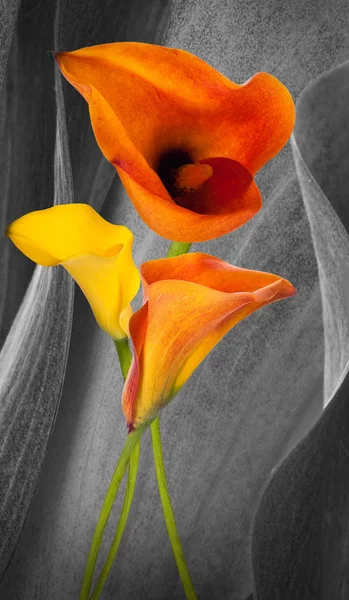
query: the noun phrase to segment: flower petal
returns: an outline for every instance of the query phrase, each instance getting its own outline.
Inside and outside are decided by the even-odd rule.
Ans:
[[[88,204],[68,204],[56,206],[24,215],[9,226],[6,233],[17,247],[33,261],[46,267],[60,265],[64,266],[76,281],[82,290],[90,304],[98,324],[114,338],[121,338],[128,334],[128,318],[130,314],[129,304],[137,293],[140,281],[139,273],[132,260],[132,248],[133,236],[130,230],[125,227],[108,223]]]
[[[130,334],[134,349],[134,357],[123,393],[123,410],[129,427],[136,427],[153,417],[178,391],[200,363],[225,334],[241,320],[253,312],[269,303],[295,294],[296,290],[289,282],[273,274],[236,268],[210,255],[200,253],[147,262],[141,267],[145,304],[130,320]]]
[[[117,168],[122,182],[129,196],[143,221],[156,233],[167,239],[182,242],[202,242],[222,236],[238,228],[254,216],[262,208],[261,196],[257,186],[252,179],[250,185],[245,187],[243,195],[237,198],[234,190],[228,195],[229,189],[225,190],[224,196],[219,196],[218,192],[211,193],[207,202],[205,194],[201,201],[199,192],[194,206],[207,205],[214,210],[213,214],[202,214],[173,202],[165,190],[160,193],[156,193],[145,186],[146,177],[141,184],[119,168]],[[211,202],[219,197],[219,201],[216,205]],[[220,213],[223,205],[226,211]],[[216,183],[219,177],[215,177]],[[211,182],[207,182],[209,188]],[[148,182],[152,178],[148,177]]]
[[[283,283],[278,294],[285,294],[284,298],[295,293],[295,289],[290,283],[274,274],[237,267],[209,254],[197,252],[184,255],[179,257],[159,259],[146,262],[140,267],[144,294],[144,303],[148,298],[148,288],[153,282],[164,280],[182,280],[199,284],[225,293],[244,292],[250,292],[255,295],[262,289],[266,289],[269,285],[281,280]]]
[[[191,193],[178,205],[166,185],[166,177],[159,177],[164,160],[176,167],[225,159],[239,163],[241,173],[253,175],[282,148],[288,139],[294,125],[295,113],[293,102],[288,90],[275,78],[265,73],[259,73],[242,85],[235,84],[200,59],[185,51],[147,44],[125,42],[84,48],[74,52],[57,54],[57,60],[64,76],[88,100],[92,125],[99,145],[106,158],[114,164],[131,199],[140,215],[153,230],[167,238],[179,241],[200,241],[214,238],[239,227],[260,209],[260,194],[251,177],[248,196],[237,200],[233,181],[227,180],[222,212],[220,193],[211,194],[210,207],[200,208],[201,198],[205,206],[207,193],[201,194],[197,189],[195,202],[191,206]],[[215,183],[220,180],[215,172]]]

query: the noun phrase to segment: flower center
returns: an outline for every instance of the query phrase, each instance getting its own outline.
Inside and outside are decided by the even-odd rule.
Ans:
[[[172,198],[180,197],[186,194],[194,192],[200,189],[205,182],[212,176],[213,170],[211,166],[207,164],[194,163],[188,153],[183,151],[172,151],[167,153],[161,158],[159,166],[157,170],[159,177]]]

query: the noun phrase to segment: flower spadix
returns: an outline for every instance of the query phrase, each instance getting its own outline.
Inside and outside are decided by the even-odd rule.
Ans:
[[[142,265],[141,272],[144,294],[144,304],[130,319],[130,335],[133,347],[133,360],[124,388],[122,404],[125,417],[130,430],[153,418],[159,410],[167,404],[180,389],[200,363],[225,334],[240,321],[263,306],[294,295],[296,290],[291,283],[277,275],[235,267],[211,255],[200,253],[195,253],[168,259],[153,260]]]
[[[57,53],[56,58],[63,75],[82,95],[89,104],[90,118],[97,142],[106,158],[114,165],[138,213],[151,229],[165,238],[181,242],[192,242],[212,239],[238,228],[255,215],[261,206],[261,196],[253,177],[261,167],[278,153],[287,141],[294,126],[295,114],[294,103],[286,87],[274,77],[265,73],[258,73],[242,85],[235,84],[203,61],[186,51],[143,43],[123,42],[83,48],[73,52]]]
[[[64,204],[26,214],[11,224],[6,232],[14,244],[28,257],[35,262],[46,267],[61,265],[68,271],[78,284],[85,295],[101,328],[117,340],[128,336],[128,321],[132,312],[130,303],[137,293],[140,282],[139,272],[132,259],[132,251],[133,235],[128,228],[110,223],[103,219],[93,208],[86,204]]]

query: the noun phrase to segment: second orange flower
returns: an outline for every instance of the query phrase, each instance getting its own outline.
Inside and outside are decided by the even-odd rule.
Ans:
[[[235,267],[213,256],[202,253],[192,253],[173,258],[153,260],[143,264],[140,270],[143,284],[144,304],[130,319],[129,327],[133,350],[133,359],[123,393],[122,405],[127,424],[130,430],[138,427],[154,417],[178,392],[203,360],[228,331],[252,313],[269,304],[295,295],[296,290],[290,282],[274,274]]]

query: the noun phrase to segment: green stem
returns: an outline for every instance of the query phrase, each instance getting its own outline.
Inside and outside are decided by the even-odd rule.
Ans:
[[[82,600],[88,600],[99,549],[101,544],[104,532],[118,489],[127,467],[132,453],[139,441],[142,435],[149,425],[149,422],[144,425],[139,427],[129,434],[126,439],[124,447],[116,467],[101,510],[91,545],[88,557],[79,598]]]
[[[167,258],[174,257],[184,254],[188,252],[191,246],[191,243],[179,242],[177,242],[173,241],[170,245],[167,255]]]
[[[149,421],[128,435],[103,504],[94,534],[89,553],[79,598],[83,600],[88,600],[99,550],[114,501],[122,479],[129,464],[127,485],[120,517],[113,541],[103,568],[92,594],[91,600],[98,600],[111,568],[121,541],[128,517],[134,493],[138,468],[140,449],[140,439],[145,430],[149,425]],[[162,452],[159,422],[157,417],[155,429],[152,433],[154,458],[160,494],[167,528],[178,569],[186,595],[189,600],[197,600],[190,578],[177,532],[166,481]],[[120,340],[114,339],[114,343],[117,351],[123,378],[126,379],[132,361],[132,357],[127,337]],[[172,242],[167,253],[167,257],[174,257],[188,252],[192,243]]]
[[[89,594],[92,583],[94,571],[100,546],[108,519],[120,484],[128,464],[129,464],[127,485],[120,517],[112,545],[105,564],[92,594],[92,598],[98,599],[108,575],[121,540],[126,524],[131,505],[136,482],[140,450],[140,436],[133,432],[126,440],[123,452],[120,458],[106,496],[103,505],[91,545],[81,590],[80,595],[80,600],[89,598]],[[126,379],[132,358],[132,356],[127,338],[113,340],[118,354],[121,369],[124,380]]]
[[[118,355],[121,369],[124,380],[126,379],[131,364],[132,358],[132,354],[130,350],[129,345],[128,338],[121,339],[113,339]]]
[[[130,457],[129,465],[128,478],[122,510],[113,541],[105,563],[97,582],[90,600],[98,600],[102,591],[111,568],[120,544],[127,521],[133,497],[136,481],[138,468],[140,449],[140,442],[138,441]]]
[[[164,465],[160,429],[160,422],[158,416],[151,424],[151,432],[155,467],[158,484],[164,515],[166,525],[177,567],[187,600],[197,600],[197,599],[186,563],[184,555],[178,534],[167,484]]]

